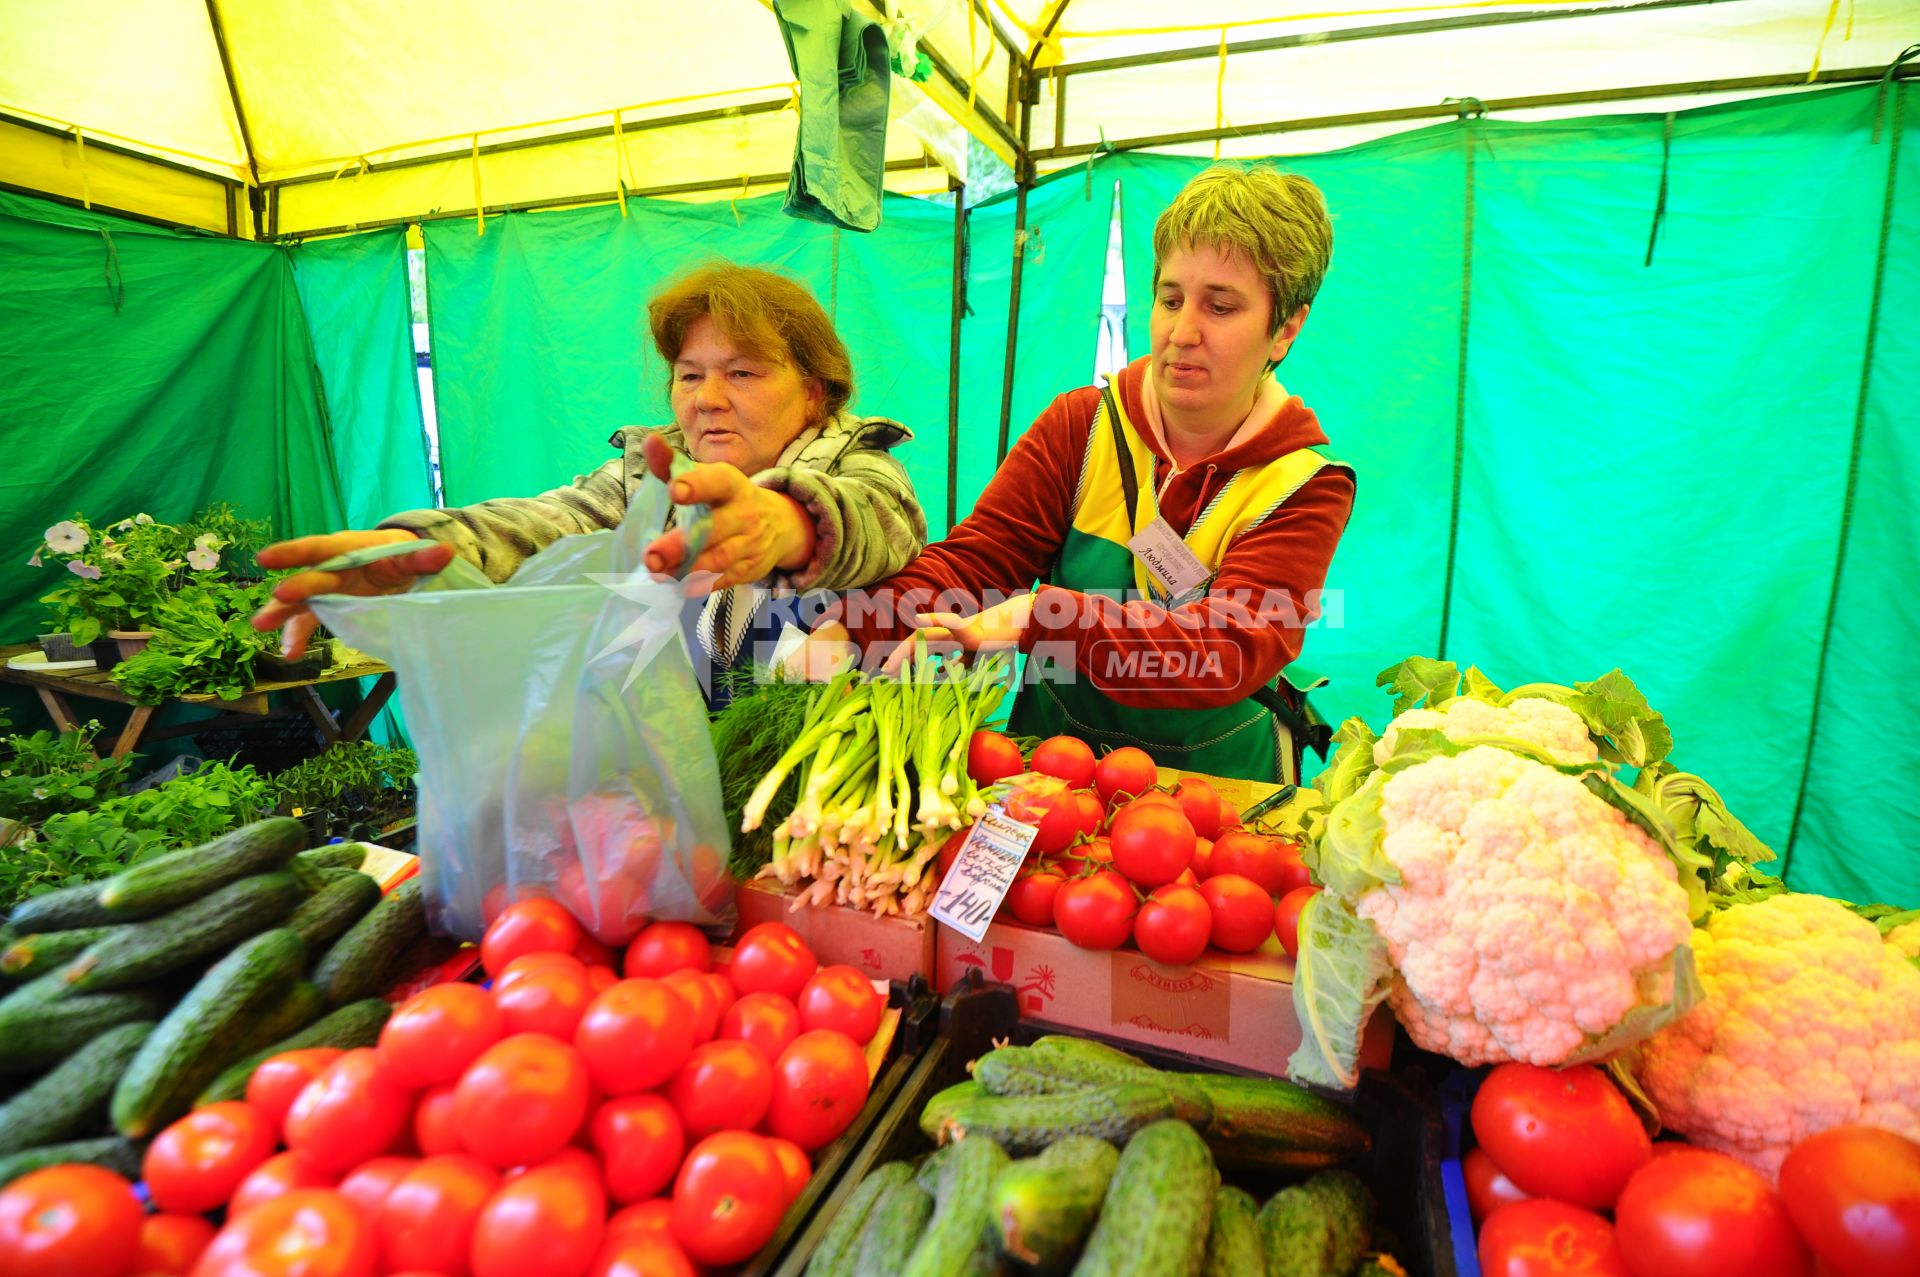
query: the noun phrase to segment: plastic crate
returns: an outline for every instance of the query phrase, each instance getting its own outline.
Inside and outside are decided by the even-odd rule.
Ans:
[[[934,1093],[967,1077],[967,1063],[1002,1042],[1025,1043],[1051,1031],[1110,1042],[1158,1067],[1176,1071],[1239,1072],[1210,1061],[1019,1018],[1017,996],[1010,986],[971,981],[955,989],[941,1007],[939,1034],[927,1046],[888,1109],[874,1122],[869,1139],[840,1166],[838,1184],[794,1239],[770,1277],[799,1277],[835,1214],[869,1171],[887,1162],[917,1158],[933,1147],[918,1127],[919,1112]],[[1414,1277],[1464,1277],[1455,1257],[1455,1228],[1442,1186],[1443,1128],[1438,1099],[1423,1079],[1368,1071],[1353,1096],[1353,1109],[1373,1140],[1368,1160],[1357,1168],[1379,1199],[1381,1224],[1395,1237],[1396,1256]],[[1235,1181],[1262,1197],[1289,1181],[1236,1176]],[[1465,1245],[1471,1253],[1473,1235],[1467,1230]]]

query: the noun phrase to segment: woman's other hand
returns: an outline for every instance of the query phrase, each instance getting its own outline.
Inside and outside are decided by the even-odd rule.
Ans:
[[[735,466],[725,463],[693,465],[677,478],[671,476],[672,450],[658,434],[649,436],[643,445],[650,470],[669,485],[669,499],[680,505],[708,505],[711,515],[708,545],[688,565],[686,530],[676,527],[653,541],[644,552],[645,567],[655,574],[687,577],[689,595],[695,596],[765,578],[777,569],[793,570],[805,566],[814,549],[814,526],[798,503],[786,495],[761,488]]]
[[[283,630],[282,653],[296,659],[306,650],[308,639],[319,623],[307,604],[312,597],[327,594],[374,595],[405,592],[421,577],[442,571],[455,555],[451,546],[423,540],[419,552],[379,560],[363,568],[340,571],[308,571],[286,578],[273,588],[273,599],[256,613],[250,622],[257,631]],[[264,547],[255,557],[260,566],[274,570],[314,566],[349,551],[420,538],[403,528],[362,531],[349,531],[291,539]]]
[[[1034,595],[1023,592],[969,617],[947,612],[922,612],[915,615],[916,634],[897,645],[887,658],[884,669],[892,674],[912,656],[918,642],[924,641],[929,653],[962,654],[969,657],[1017,649],[1031,620]]]

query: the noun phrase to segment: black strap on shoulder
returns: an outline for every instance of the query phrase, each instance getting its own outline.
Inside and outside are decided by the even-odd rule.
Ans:
[[[1101,391],[1106,414],[1116,451],[1116,462],[1120,471],[1130,530],[1137,531],[1138,483],[1133,464],[1131,451],[1128,446],[1110,381]]]

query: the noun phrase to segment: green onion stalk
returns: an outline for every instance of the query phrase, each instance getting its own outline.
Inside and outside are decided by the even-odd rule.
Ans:
[[[799,796],[774,830],[772,859],[760,873],[798,891],[795,906],[837,904],[871,909],[878,914],[915,914],[925,910],[936,884],[924,873],[952,832],[967,827],[985,811],[987,800],[966,774],[966,750],[972,735],[994,713],[1006,694],[1011,664],[1004,656],[989,657],[970,668],[928,655],[923,642],[895,677],[841,673],[816,692],[798,736],[752,793],[742,812],[742,832],[758,828],[790,775]]]

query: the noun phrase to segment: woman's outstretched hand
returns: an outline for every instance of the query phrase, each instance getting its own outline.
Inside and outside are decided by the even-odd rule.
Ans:
[[[452,546],[422,539],[419,551],[380,560],[365,567],[343,571],[307,571],[287,578],[274,586],[273,599],[255,614],[251,622],[256,631],[282,630],[282,653],[296,659],[306,650],[308,639],[319,623],[307,601],[322,594],[378,595],[402,592],[412,587],[418,578],[442,571],[455,555]],[[255,557],[260,566],[270,569],[312,567],[349,551],[421,538],[400,528],[363,531],[348,531],[291,539],[264,547]]]

